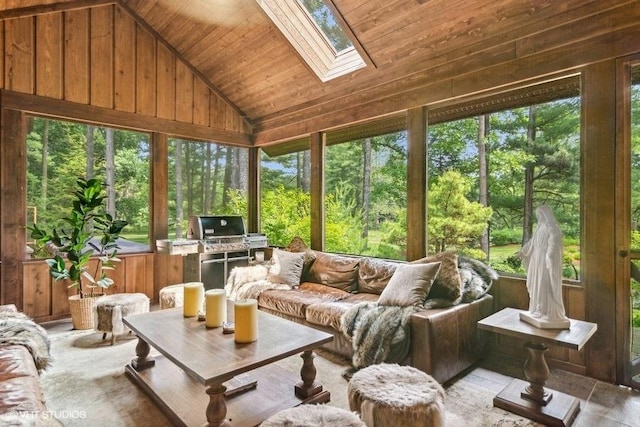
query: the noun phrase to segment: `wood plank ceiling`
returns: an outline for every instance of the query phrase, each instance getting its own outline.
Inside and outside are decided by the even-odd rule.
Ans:
[[[174,48],[177,53],[244,114],[253,126],[256,143],[260,145],[302,136],[314,131],[325,130],[460,96],[472,86],[465,78],[465,74],[537,55],[535,61],[540,62],[540,53],[612,34],[619,28],[637,26],[640,19],[640,1],[633,0],[330,0],[369,56],[374,65],[325,83],[317,78],[254,0],[114,0]],[[27,0],[21,3],[57,3],[52,0]],[[519,68],[516,80],[528,75]]]

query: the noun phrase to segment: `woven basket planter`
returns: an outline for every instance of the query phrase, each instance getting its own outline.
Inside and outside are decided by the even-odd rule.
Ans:
[[[95,302],[98,297],[102,296],[102,294],[91,296],[93,297],[86,296],[82,298],[78,295],[73,295],[68,298],[69,306],[72,320],[73,328],[79,330],[93,329],[95,324],[95,316],[94,312]]]

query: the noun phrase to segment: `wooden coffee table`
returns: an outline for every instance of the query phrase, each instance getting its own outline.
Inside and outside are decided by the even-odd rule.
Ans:
[[[258,312],[259,336],[257,341],[247,344],[235,344],[234,334],[222,334],[222,328],[206,329],[205,323],[194,318],[184,318],[182,307],[125,317],[123,322],[140,338],[136,347],[136,357],[125,368],[126,374],[152,398],[175,425],[192,426],[254,426],[278,411],[305,403],[327,403],[331,394],[315,381],[316,373],[312,349],[332,340],[333,335],[262,312]],[[302,365],[300,377],[271,363],[302,352]],[[151,346],[162,355],[155,358],[149,357]],[[230,302],[228,309],[229,321],[233,321],[233,308]]]

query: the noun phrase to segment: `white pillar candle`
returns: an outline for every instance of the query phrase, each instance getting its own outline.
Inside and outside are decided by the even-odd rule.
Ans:
[[[183,311],[184,317],[193,317],[197,316],[198,312],[202,310],[204,302],[204,284],[201,282],[190,282],[183,285],[184,291]]]
[[[247,343],[255,341],[258,339],[258,316],[257,299],[246,299],[244,300],[239,300],[234,302],[235,334],[235,341],[239,343]]]
[[[213,289],[205,291],[206,321],[206,327],[212,328],[219,327],[226,321],[226,292],[222,289]]]
[[[256,251],[255,254],[255,261],[258,263],[263,263],[264,261],[264,255],[265,255],[263,251]]]

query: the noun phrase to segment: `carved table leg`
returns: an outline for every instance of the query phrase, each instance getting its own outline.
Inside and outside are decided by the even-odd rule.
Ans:
[[[136,371],[140,371],[146,369],[155,365],[155,360],[152,358],[148,358],[150,351],[150,345],[139,336],[138,337],[138,342],[136,346],[136,353],[137,357],[136,359],[132,359],[131,364]]]
[[[548,349],[546,345],[541,343],[534,343],[530,342],[525,345],[530,354],[524,365],[524,371],[526,379],[531,383],[521,392],[521,397],[535,402],[541,405],[547,405],[554,395],[544,389],[545,382],[549,378],[550,372],[544,356],[544,354]]]
[[[302,380],[295,387],[295,395],[304,399],[322,392],[323,386],[315,381],[317,371],[313,362],[315,355],[312,351],[308,350],[303,352],[301,356],[303,360],[303,365],[300,372]]]
[[[221,384],[213,384],[205,391],[209,396],[209,402],[206,411],[207,422],[206,426],[211,427],[231,427],[231,423],[225,418],[227,410],[224,395],[225,390],[226,392],[226,387]]]
[[[525,381],[515,378],[493,399],[494,406],[531,419],[547,426],[568,427],[573,423],[580,409],[580,401],[576,398],[556,390],[545,389],[545,384],[550,374],[544,355],[548,348],[545,344],[537,342],[530,342],[525,345],[530,354],[524,366]]]

